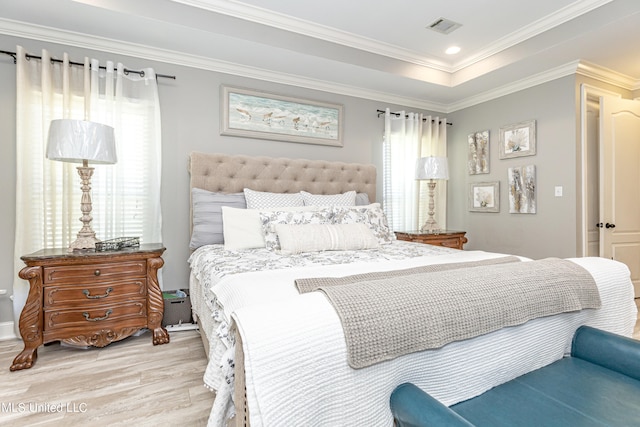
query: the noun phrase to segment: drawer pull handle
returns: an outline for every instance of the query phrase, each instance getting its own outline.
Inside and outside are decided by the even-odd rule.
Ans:
[[[97,269],[94,271],[94,275],[96,276],[100,276],[101,272],[99,269]]]
[[[112,287],[108,287],[104,295],[96,295],[94,296],[90,295],[90,291],[87,289],[86,289],[82,291],[86,298],[91,299],[99,299],[107,297],[113,290],[113,288]]]
[[[87,321],[91,321],[93,322],[105,320],[109,318],[109,317],[112,313],[112,309],[108,309],[105,313],[105,316],[101,317],[94,318],[90,318],[90,316],[88,312],[84,312],[82,313],[85,318]]]

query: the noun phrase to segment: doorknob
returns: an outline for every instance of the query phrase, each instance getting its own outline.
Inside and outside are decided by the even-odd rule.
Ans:
[[[596,226],[598,228],[603,228],[603,223],[601,222],[599,223],[597,223]]]
[[[605,227],[608,229],[611,228],[615,228],[615,224],[606,223]]]

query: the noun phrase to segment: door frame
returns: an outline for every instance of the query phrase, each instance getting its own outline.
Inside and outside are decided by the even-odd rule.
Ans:
[[[582,83],[580,86],[580,132],[579,163],[578,167],[579,173],[579,205],[577,222],[578,224],[578,241],[577,248],[578,256],[586,256],[588,253],[588,236],[589,230],[587,222],[587,211],[590,201],[588,196],[587,179],[588,166],[587,149],[588,140],[587,135],[587,112],[588,100],[596,101],[602,106],[602,97],[606,96],[618,98],[622,98],[621,94],[611,91]]]

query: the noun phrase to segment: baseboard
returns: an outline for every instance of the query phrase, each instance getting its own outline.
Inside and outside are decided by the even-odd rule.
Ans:
[[[18,338],[15,333],[14,328],[14,322],[0,322],[0,341],[14,339]]]
[[[197,324],[193,323],[180,323],[182,324],[171,325],[167,325],[165,328],[168,332],[181,331],[192,330],[196,330],[199,328]]]

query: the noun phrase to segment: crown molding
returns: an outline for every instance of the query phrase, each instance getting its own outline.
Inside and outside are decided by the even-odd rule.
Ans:
[[[450,104],[447,113],[452,112],[488,101],[567,76],[577,74],[591,78],[618,87],[629,90],[637,90],[640,86],[640,81],[628,76],[583,60],[576,60],[563,65],[511,83],[500,87],[454,103]]]
[[[404,97],[388,93],[350,86],[284,73],[193,55],[118,40],[114,40],[100,37],[0,18],[0,34],[71,46],[156,61],[210,71],[234,75],[332,93],[411,107],[431,111],[441,112],[446,110],[446,105],[415,98]]]
[[[584,0],[573,3],[553,13],[542,18],[503,38],[461,62],[451,65],[442,60],[392,45],[312,22],[296,18],[255,6],[222,0],[170,0],[178,3],[292,32],[321,40],[327,41],[437,70],[452,73],[462,70],[540,34],[613,1],[614,0]]]
[[[233,2],[226,0],[170,0],[176,3],[182,4],[268,26],[341,45],[400,60],[440,71],[451,72],[453,68],[443,61],[386,43],[357,35],[313,22],[292,17],[255,6]]]
[[[131,43],[119,40],[115,40],[92,35],[64,30],[18,21],[0,18],[0,34],[34,40],[71,46],[104,52],[166,62],[173,62],[165,60],[173,54],[173,52],[143,45]]]
[[[524,27],[518,31],[510,34],[484,49],[451,67],[451,72],[456,72],[473,65],[492,56],[565,23],[573,19],[611,2],[613,0],[586,0],[573,3]]]
[[[489,101],[504,96],[524,90],[541,84],[574,74],[579,67],[580,61],[573,61],[563,65],[508,84],[502,86],[492,90],[484,92],[457,102],[450,104],[447,113],[453,112]]]
[[[576,61],[462,100],[449,104],[432,102],[422,99],[408,97],[320,80],[217,60],[123,41],[104,38],[16,21],[0,18],[0,34],[89,49],[103,52],[140,58],[182,66],[228,74],[337,94],[436,112],[449,113],[488,101],[559,78],[576,73],[601,81],[630,90],[640,89],[640,80],[582,61]]]
[[[629,76],[601,66],[585,61],[581,61],[576,71],[580,75],[598,80],[605,83],[609,84],[628,90],[637,90],[640,86],[640,80],[637,80]]]

